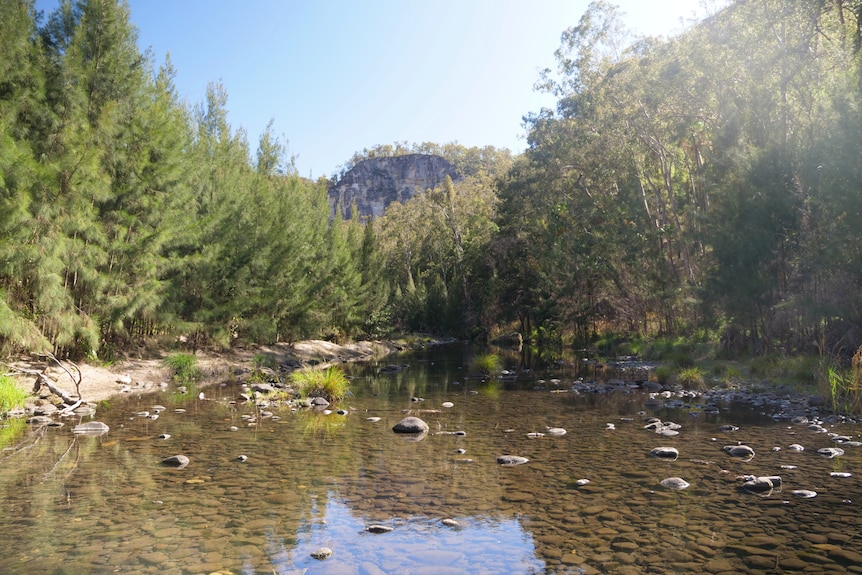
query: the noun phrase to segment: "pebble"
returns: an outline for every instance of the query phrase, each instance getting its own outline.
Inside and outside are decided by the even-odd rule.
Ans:
[[[792,493],[795,496],[801,498],[813,498],[817,496],[817,492],[810,490],[800,489],[798,490],[793,490]]]
[[[690,487],[690,483],[681,478],[677,477],[671,477],[663,480],[659,483],[665,488],[673,490],[682,490],[686,489]]]
[[[832,447],[824,448],[818,449],[817,453],[822,456],[826,457],[830,459],[844,455],[844,450],[840,448]]]
[[[319,560],[324,560],[328,558],[332,555],[333,551],[327,547],[323,547],[314,551],[310,554],[312,558]]]
[[[502,455],[497,457],[497,463],[503,466],[515,466],[525,464],[530,460],[528,458],[519,456],[511,455]]]

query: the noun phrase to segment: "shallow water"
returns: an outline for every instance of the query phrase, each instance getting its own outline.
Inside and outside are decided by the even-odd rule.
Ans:
[[[245,417],[258,415],[253,405],[228,403],[239,395],[236,385],[206,387],[206,401],[194,395],[136,395],[100,408],[93,419],[107,423],[112,431],[101,437],[73,437],[72,422],[31,435],[17,451],[5,450],[0,464],[0,573],[164,573],[307,574],[698,573],[862,573],[861,447],[845,447],[845,455],[827,460],[816,449],[835,445],[827,434],[808,431],[807,426],[775,421],[749,406],[724,406],[718,415],[703,414],[696,406],[653,412],[643,408],[647,395],[642,391],[602,395],[565,393],[575,376],[559,367],[519,374],[517,380],[484,382],[466,375],[471,350],[450,346],[386,361],[410,366],[397,373],[379,374],[380,365],[349,366],[355,377],[348,415],[274,409],[275,416],[250,425]],[[432,431],[419,442],[390,431],[409,409],[429,423]],[[782,476],[782,485],[766,497],[743,492],[740,475]],[[666,438],[644,429],[646,415],[681,423],[680,435]],[[741,442],[757,451],[749,462],[730,457],[721,448]],[[681,456],[673,462],[649,457],[649,450],[657,446],[676,446]],[[192,462],[181,470],[161,465],[162,458],[185,453]],[[506,467],[495,462],[504,453],[529,458],[525,465]],[[681,477],[691,485],[680,492],[659,484],[668,477]],[[135,415],[157,404],[167,407],[156,421]],[[565,436],[526,437],[549,427],[566,428]],[[858,426],[840,425],[829,430],[858,439]],[[333,550],[332,557],[319,562],[310,555],[324,546]],[[798,488],[818,492],[811,500],[792,495]],[[365,528],[378,524],[394,529],[377,535]],[[738,432],[719,431],[726,422],[740,425]],[[786,449],[793,442],[806,446],[800,454]],[[852,473],[851,477],[833,477],[832,472]]]

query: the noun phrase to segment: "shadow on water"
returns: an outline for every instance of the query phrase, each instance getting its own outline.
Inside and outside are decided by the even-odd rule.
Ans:
[[[505,377],[470,374],[471,357],[486,350],[451,345],[388,358],[383,362],[347,366],[353,395],[329,412],[272,407],[272,415],[238,399],[240,388],[231,385],[207,387],[204,401],[193,394],[138,396],[116,401],[95,416],[112,428],[104,437],[73,437],[69,427],[44,429],[19,451],[4,450],[0,460],[0,548],[3,573],[318,573],[742,573],[807,568],[843,572],[857,560],[860,519],[852,502],[862,498],[858,481],[861,448],[847,447],[845,455],[831,460],[817,455],[816,449],[832,445],[829,435],[774,421],[750,405],[724,405],[718,414],[705,413],[694,397],[671,409],[647,410],[645,391],[622,385],[613,392],[572,393],[572,385],[588,364],[556,359],[526,368],[517,357],[504,357]],[[741,475],[782,476],[783,485],[767,498],[742,492]],[[407,414],[419,415],[431,429],[421,440],[392,433],[391,427]],[[678,436],[661,436],[644,428],[647,416],[681,424]],[[748,462],[729,457],[721,447],[739,443],[750,445],[757,455]],[[656,446],[675,446],[681,456],[672,462],[648,457]],[[184,469],[163,466],[161,460],[177,453],[190,457]],[[661,486],[662,479],[681,477],[691,486],[679,492]],[[497,464],[498,455],[524,456],[529,463],[510,467]],[[155,420],[139,415],[157,403],[169,407]],[[333,555],[321,562],[310,555],[325,546]],[[812,500],[792,495],[799,488],[818,492]],[[721,423],[735,423],[739,431],[721,432]],[[791,443],[805,443],[805,452],[788,451]],[[376,524],[392,530],[384,533],[368,532]],[[566,435],[551,435],[549,428],[564,428]],[[833,429],[848,435],[856,431],[846,426]]]

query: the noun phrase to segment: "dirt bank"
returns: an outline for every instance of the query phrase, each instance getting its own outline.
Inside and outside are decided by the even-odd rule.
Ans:
[[[197,366],[207,378],[214,379],[241,369],[252,369],[256,355],[264,354],[276,364],[329,364],[376,359],[403,349],[392,342],[361,342],[344,345],[318,340],[310,340],[291,345],[281,344],[238,350],[218,354],[201,352],[196,352]],[[171,381],[172,371],[164,366],[164,360],[170,353],[165,351],[147,359],[126,359],[107,366],[87,364],[76,364],[81,373],[80,393],[85,402],[94,403],[125,393],[154,391]],[[72,396],[76,396],[75,383],[71,376],[56,364],[51,365],[42,358],[22,358],[3,367],[3,373],[14,373],[16,369],[41,370],[48,366],[47,374],[61,390]],[[27,392],[32,391],[36,375],[16,375],[16,379]]]

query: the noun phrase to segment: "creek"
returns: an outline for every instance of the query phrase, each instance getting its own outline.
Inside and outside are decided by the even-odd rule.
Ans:
[[[706,399],[688,396],[649,410],[649,393],[632,385],[571,392],[572,383],[585,374],[570,362],[517,368],[508,377],[487,379],[469,375],[472,348],[452,345],[386,358],[385,362],[347,365],[353,395],[337,406],[349,413],[269,408],[274,416],[265,418],[254,404],[237,401],[241,389],[237,383],[217,383],[204,388],[205,399],[171,392],[116,398],[90,418],[79,418],[58,428],[27,429],[0,454],[0,572],[8,574],[309,574],[448,574],[739,573],[755,574],[803,571],[832,574],[862,573],[861,448],[851,443],[839,457],[823,457],[817,449],[837,446],[834,433],[859,441],[859,426],[843,422],[814,432],[807,423],[772,416],[781,408],[807,409],[789,397],[745,402],[730,394],[712,402],[718,413],[706,408]],[[424,437],[395,434],[391,428],[409,413],[425,420],[431,429]],[[782,477],[768,493],[754,494],[741,488],[744,475]],[[70,428],[87,420],[105,422],[111,430],[102,436],[74,436]],[[678,435],[661,435],[645,427],[651,417],[679,424]],[[729,456],[723,446],[750,445],[756,455],[748,460]],[[191,462],[181,470],[161,464],[163,458],[184,454]],[[678,449],[677,459],[650,457],[651,449],[662,446]],[[503,466],[496,461],[503,454],[528,458],[523,465]],[[690,486],[681,490],[662,486],[663,479],[682,477]],[[333,553],[322,561],[311,556],[324,546]],[[550,435],[547,428],[564,428],[566,435]],[[369,526],[384,526],[387,532],[373,533]]]

